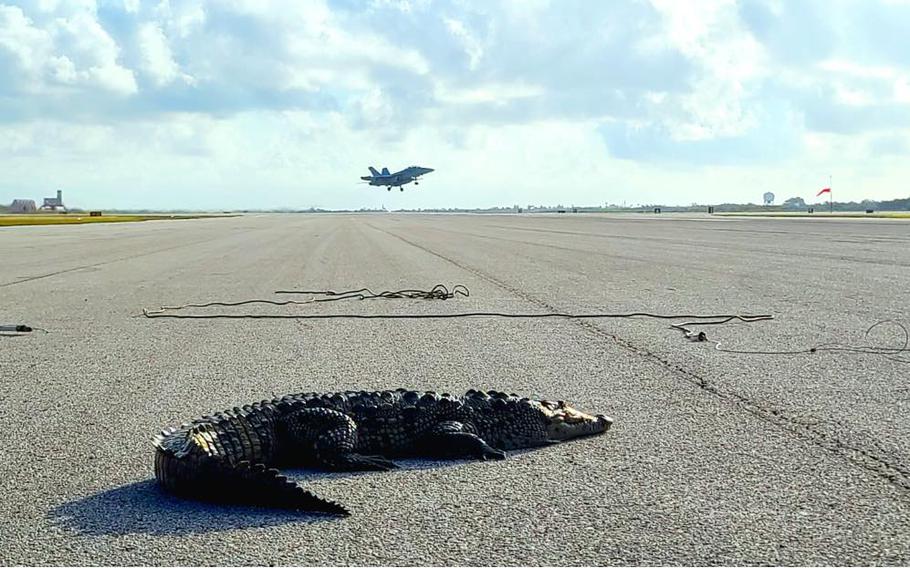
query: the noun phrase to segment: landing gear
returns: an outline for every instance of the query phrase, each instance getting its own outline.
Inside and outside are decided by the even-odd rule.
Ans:
[[[415,179],[414,184],[415,186],[419,185],[419,184]]]
[[[387,189],[387,191],[391,191],[391,186],[388,186]]]
[[[400,186],[400,191],[403,192],[404,190],[403,185],[401,188]]]

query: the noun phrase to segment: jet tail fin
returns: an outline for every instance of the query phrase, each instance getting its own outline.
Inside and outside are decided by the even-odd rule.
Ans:
[[[376,169],[371,166],[368,168],[373,176],[377,176],[382,175]]]
[[[386,176],[390,175],[390,173],[387,167],[383,167],[382,170],[382,175]]]

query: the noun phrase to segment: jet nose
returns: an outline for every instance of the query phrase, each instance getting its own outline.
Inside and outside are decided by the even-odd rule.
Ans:
[[[433,169],[431,168],[424,168],[425,172],[426,173],[430,173],[436,170]]]

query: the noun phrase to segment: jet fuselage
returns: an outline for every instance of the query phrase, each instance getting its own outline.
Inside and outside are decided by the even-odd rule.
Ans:
[[[361,179],[373,186],[399,187],[412,182],[416,182],[419,176],[435,171],[431,168],[427,168],[416,166],[412,166],[394,173],[388,173],[386,169],[381,173],[377,172],[372,168],[370,168],[374,175],[368,176],[362,176]]]

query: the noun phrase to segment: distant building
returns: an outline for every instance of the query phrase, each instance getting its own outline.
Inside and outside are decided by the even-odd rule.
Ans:
[[[30,199],[14,199],[9,209],[10,213],[31,213],[37,211],[37,207],[35,201]]]
[[[62,199],[62,191],[58,189],[56,198],[52,197],[47,197],[43,199],[43,204],[40,209],[46,209],[55,210],[59,208],[66,210],[65,206]]]

